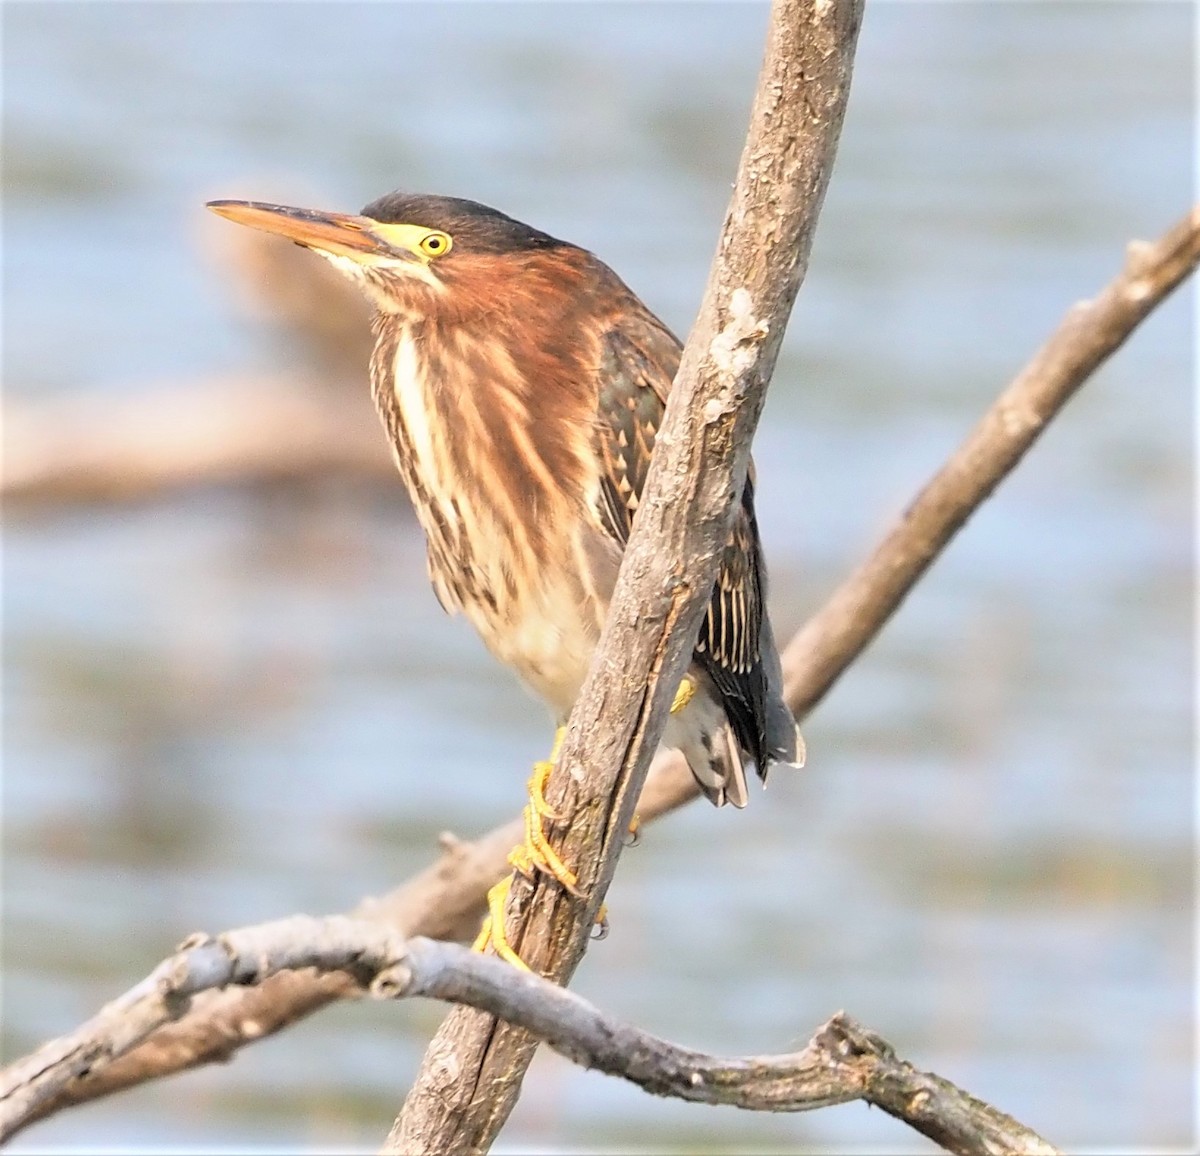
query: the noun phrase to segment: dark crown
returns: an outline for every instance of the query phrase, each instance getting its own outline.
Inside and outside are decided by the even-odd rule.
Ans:
[[[467,199],[420,194],[393,192],[370,203],[362,211],[363,215],[381,222],[413,224],[443,231],[451,235],[457,245],[463,245],[476,252],[502,253],[525,250],[573,247],[485,205]]]

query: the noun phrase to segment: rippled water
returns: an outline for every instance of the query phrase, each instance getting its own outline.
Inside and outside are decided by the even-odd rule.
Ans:
[[[913,1058],[994,1101],[1068,1149],[1186,1146],[1192,1134],[1192,404],[1188,299],[1180,294],[1092,381],[807,725],[811,765],[738,814],[694,807],[654,828],[624,862],[610,898],[615,928],[580,970],[579,991],[657,1033],[719,1053],[788,1050],[842,1006]],[[340,490],[292,493],[208,489],[149,504],[11,514],[5,542],[5,1053],[10,1057],[71,1026],[144,973],[187,932],[348,907],[428,862],[440,829],[471,836],[516,812],[525,770],[549,739],[548,720],[428,593],[419,538],[397,497]],[[286,369],[297,354],[240,313],[210,258],[204,198],[252,192],[352,209],[395,185],[473,196],[597,250],[679,331],[696,307],[740,147],[767,11],[750,5],[61,4],[4,6],[4,372],[8,398],[127,395],[233,371]],[[850,113],[813,260],[756,447],[777,632],[788,636],[870,546],[1072,301],[1104,284],[1131,238],[1157,235],[1191,199],[1191,15],[1183,5],[874,4],[864,28]],[[441,1010],[366,1005],[334,1009],[216,1069],[66,1114],[28,1133],[17,1147],[376,1147]],[[547,1055],[537,1063],[504,1140],[510,1150],[929,1149],[886,1117],[856,1105],[801,1117],[758,1116],[660,1102]]]

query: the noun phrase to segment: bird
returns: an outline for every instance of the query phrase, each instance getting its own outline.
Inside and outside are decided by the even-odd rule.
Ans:
[[[359,287],[373,306],[370,389],[426,540],[429,578],[443,609],[466,616],[493,655],[548,704],[558,722],[553,753],[534,767],[525,814],[525,837],[509,860],[526,877],[541,871],[578,895],[577,877],[551,846],[544,821],[559,818],[543,795],[569,715],[588,673],[636,514],[682,349],[680,341],[613,271],[595,255],[477,202],[455,197],[395,192],[371,202],[357,215],[252,201],[214,200],[207,207],[225,219],[284,237],[319,254]],[[781,665],[766,607],[766,571],[755,512],[752,464],[724,546],[708,607],[664,732],[663,745],[681,751],[701,791],[715,806],[748,804],[747,769],[752,766],[764,783],[773,764],[803,765],[805,746],[782,694]],[[489,893],[487,918],[476,946],[524,966],[503,935],[503,912],[510,876]]]

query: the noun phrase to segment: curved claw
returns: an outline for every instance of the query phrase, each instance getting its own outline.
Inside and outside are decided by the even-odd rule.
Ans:
[[[609,923],[607,915],[607,904],[602,904],[596,915],[594,924],[591,933],[591,939],[594,941],[599,941],[607,938],[609,931]]]
[[[641,822],[639,817],[635,814],[628,827],[623,843],[626,848],[632,848],[638,846],[641,842]]]
[[[562,821],[564,816],[549,804],[545,797],[545,787],[554,768],[555,760],[548,760],[535,763],[531,777],[528,782],[528,789],[530,804],[539,816],[554,822]]]
[[[497,955],[519,969],[529,971],[529,968],[510,945],[505,934],[505,908],[508,895],[511,888],[512,876],[507,876],[488,891],[487,900],[489,914],[485,918],[480,931],[471,949],[482,954],[490,946],[494,949]]]

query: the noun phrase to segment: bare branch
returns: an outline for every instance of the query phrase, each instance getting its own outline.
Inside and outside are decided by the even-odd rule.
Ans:
[[[1200,262],[1200,210],[1196,210],[1156,242],[1130,245],[1138,266],[1127,268],[1080,313],[1078,305],[1035,358],[1008,387],[952,461],[968,458],[975,464],[974,483],[960,490],[955,501],[932,502],[933,482],[869,558],[794,638],[785,653],[786,698],[801,720],[883,626],[904,596],[910,560],[924,557],[925,541],[937,542],[935,558],[974,509],[1018,463],[998,415],[1020,382],[1034,398],[1047,395],[1046,374],[1083,373],[1066,392],[1086,381],[1103,360],[1083,353],[1101,346],[1114,351]],[[279,974],[252,988],[231,988],[198,996],[186,1015],[150,1034],[143,1043],[101,1071],[74,1080],[41,1106],[39,1116],[196,1066],[226,1060],[242,1046],[270,1034],[334,1001],[359,994],[345,974],[296,971]],[[470,937],[483,911],[485,891],[507,871],[505,856],[522,831],[519,818],[470,843],[446,838],[446,851],[434,864],[386,896],[361,904],[353,916],[383,923],[404,934],[458,939]],[[637,809],[645,825],[696,797],[693,779],[677,755],[665,752],[657,757]],[[1129,308],[1119,304],[1131,295],[1142,307]],[[1059,408],[1038,408],[1049,422]],[[1057,346],[1058,356],[1047,361],[1044,350]],[[977,436],[984,429],[994,431],[988,439]],[[948,465],[937,476],[948,477]]]
[[[218,937],[194,935],[144,980],[104,1008],[76,1032],[51,1042],[0,1072],[0,1139],[8,1138],[37,1115],[71,1081],[94,1071],[101,1072],[108,1064],[126,1054],[155,1030],[185,1014],[196,994],[233,985],[253,985],[281,972],[308,967],[374,977],[404,955],[404,939],[376,924],[336,916],[323,920],[301,916],[231,932]]]
[[[7,400],[2,411],[5,447],[0,493],[9,509],[45,503],[82,503],[151,500],[184,488],[216,484],[251,484],[345,476],[371,480],[397,493],[395,466],[369,395],[367,369],[372,342],[367,301],[342,275],[283,239],[248,229],[232,230],[203,220],[202,257],[217,261],[224,278],[253,314],[286,329],[288,348],[303,353],[307,371],[303,379],[239,377],[170,383],[98,397],[76,394],[35,403]]]
[[[582,998],[549,981],[451,944],[420,938],[409,941],[368,921],[336,917],[320,920],[303,916],[211,936],[194,935],[140,983],[75,1032],[0,1072],[0,1140],[9,1138],[64,1086],[90,1068],[100,1072],[153,1030],[180,1017],[198,993],[241,984],[256,984],[298,968],[341,973],[345,981],[380,998],[430,997],[470,1005],[523,1027],[575,1063],[621,1077],[656,1095],[762,1111],[806,1111],[859,1099],[874,1103],[954,1152],[966,1154],[1054,1154],[1056,1150],[1027,1128],[936,1075],[920,1072],[898,1059],[890,1045],[840,1013],[823,1025],[803,1051],[785,1055],[720,1059],[679,1047],[610,1018]]]
[[[738,496],[744,488],[752,437],[808,256],[843,121],[863,0],[774,0],[766,48],[734,192],[700,312],[683,352],[596,655],[570,720],[563,749],[547,792],[551,805],[567,819],[556,849],[577,874],[584,899],[576,899],[551,880],[521,881],[510,896],[508,938],[530,967],[566,984],[586,949],[590,928],[609,885],[672,699],[691,655]],[[403,1153],[486,1152],[513,1107],[537,1042],[529,1034],[474,1011],[455,1008],[435,1035],[384,1150]]]
[[[0,493],[7,503],[80,502],[151,499],[187,486],[280,481],[334,475],[378,478],[394,488],[395,468],[372,411],[365,386],[350,399],[334,392],[283,379],[233,378],[146,390],[128,398],[76,396],[35,405],[7,404],[3,412],[5,449]]]
[[[1156,243],[1130,242],[1124,268],[1096,298],[1073,305],[1045,344],[996,401],[950,459],[920,493],[884,541],[794,638],[783,655],[785,673],[807,688],[790,703],[800,716],[808,713],[874,637],[953,536],[1022,458],[1050,421],[1103,362],[1119,348],[1147,315],[1195,269],[1200,257],[1200,210],[1197,206]]]

